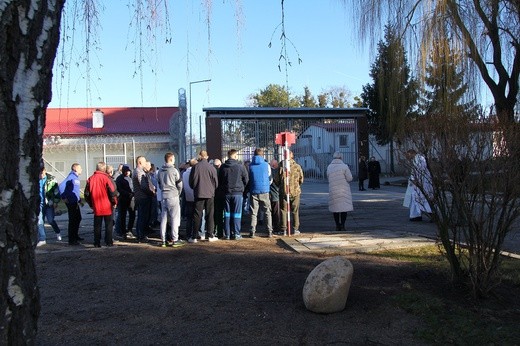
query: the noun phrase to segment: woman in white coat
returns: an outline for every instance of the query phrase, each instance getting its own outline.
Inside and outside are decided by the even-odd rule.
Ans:
[[[345,231],[345,223],[348,211],[353,211],[352,195],[349,182],[353,180],[351,172],[347,164],[343,163],[341,153],[335,151],[332,161],[327,168],[327,175],[329,186],[329,211],[332,212],[336,225],[336,231]]]

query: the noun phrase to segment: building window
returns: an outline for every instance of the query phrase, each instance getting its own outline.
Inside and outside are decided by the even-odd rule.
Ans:
[[[339,147],[348,147],[348,135],[339,135]]]

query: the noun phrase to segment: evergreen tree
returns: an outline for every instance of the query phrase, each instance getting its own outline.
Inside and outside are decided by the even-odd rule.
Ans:
[[[363,102],[363,98],[362,100],[361,96],[355,96],[354,98],[354,102],[352,106],[353,107],[359,108],[364,107]]]
[[[401,40],[388,24],[385,28],[385,40],[378,43],[378,55],[371,67],[370,73],[373,83],[363,86],[362,98],[364,106],[370,109],[368,116],[369,132],[375,136],[378,144],[383,145],[389,143],[391,152],[393,153],[393,144],[403,127],[406,117],[411,117],[417,102],[416,82],[411,77],[404,47]],[[391,171],[394,171],[393,155],[390,155],[391,159],[390,166]]]
[[[429,61],[425,71],[424,87],[421,91],[419,102],[419,110],[422,115],[429,116],[434,116],[437,114],[452,116],[475,116],[477,113],[477,108],[474,101],[465,102],[468,89],[468,85],[464,81],[464,74],[462,69],[460,69],[460,57],[451,48],[448,40],[440,40],[435,43],[430,55]]]
[[[308,86],[305,86],[304,89],[304,94],[302,97],[302,101],[301,103],[302,107],[311,108],[315,108],[317,107],[317,103]]]
[[[339,108],[346,108],[351,106],[349,100],[352,94],[348,88],[344,87],[332,87],[328,89],[323,91],[318,96],[318,101],[319,107],[326,108],[324,107]]]
[[[318,107],[323,108],[327,107],[328,100],[328,96],[325,94],[323,93],[318,95]]]
[[[290,97],[289,91],[283,86],[275,84],[269,84],[266,88],[255,94],[250,95],[250,99],[252,102],[252,106],[257,107],[299,107],[300,103],[298,97]]]

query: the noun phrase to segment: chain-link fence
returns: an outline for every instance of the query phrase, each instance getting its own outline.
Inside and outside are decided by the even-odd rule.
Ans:
[[[79,163],[83,169],[83,173],[80,177],[81,180],[85,180],[93,173],[98,162],[103,161],[117,169],[119,164],[126,164],[133,168],[136,156],[145,156],[149,161],[157,166],[161,166],[164,160],[164,153],[171,150],[171,138],[167,135],[154,135],[140,134],[135,136],[104,135],[84,137],[50,136],[44,137],[43,155],[44,163],[48,172],[55,176],[60,181],[67,176],[73,163]]]

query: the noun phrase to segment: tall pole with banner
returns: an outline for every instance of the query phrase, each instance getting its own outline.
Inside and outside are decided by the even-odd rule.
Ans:
[[[285,202],[287,207],[287,233],[289,237],[291,234],[291,218],[290,195],[290,154],[289,147],[296,142],[295,141],[296,135],[292,132],[283,132],[276,134],[275,143],[283,146],[283,158],[284,162],[283,166]]]

